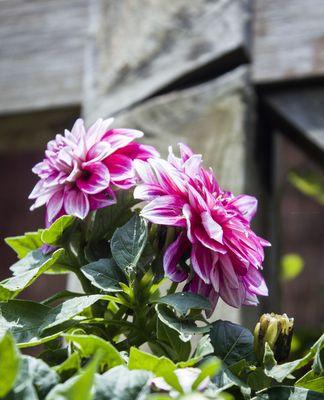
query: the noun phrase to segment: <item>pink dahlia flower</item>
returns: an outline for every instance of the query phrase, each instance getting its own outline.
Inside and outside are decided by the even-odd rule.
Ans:
[[[60,216],[66,214],[72,215],[84,219],[89,211],[108,206],[116,202],[115,189],[128,189],[136,184],[136,176],[133,164],[135,159],[144,160],[150,157],[155,157],[159,155],[153,147],[134,142],[134,140],[143,136],[142,132],[130,129],[107,129],[114,119],[104,120],[100,119],[86,131],[82,119],[77,119],[71,131],[65,130],[64,135],[58,134],[53,140],[48,143],[44,160],[37,164],[32,170],[40,179],[28,198],[36,200],[30,209],[32,210],[45,204],[47,208],[46,219],[47,226]]]
[[[164,256],[164,267],[166,275],[173,281],[180,282],[187,280],[185,290],[200,294],[209,299],[214,309],[219,297],[231,306],[254,305],[258,303],[257,295],[267,295],[268,291],[260,271],[264,257],[263,247],[270,244],[251,231],[250,222],[257,210],[257,200],[253,197],[245,195],[234,196],[231,192],[225,191],[220,188],[212,172],[203,168],[201,155],[194,154],[186,145],[180,145],[180,158],[174,156],[171,148],[168,161],[160,159],[151,159],[147,162],[135,161],[135,167],[142,182],[135,188],[134,197],[148,201],[141,213],[146,218],[153,223],[177,227],[177,238],[167,249]],[[190,258],[190,266],[186,263]]]

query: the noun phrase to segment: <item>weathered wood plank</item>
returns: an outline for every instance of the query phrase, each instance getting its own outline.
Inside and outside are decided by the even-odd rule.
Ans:
[[[145,140],[159,149],[163,155],[167,154],[169,145],[176,147],[179,142],[184,142],[191,146],[197,152],[203,154],[206,165],[212,166],[221,184],[235,192],[239,192],[244,189],[246,181],[246,170],[245,165],[248,148],[248,138],[245,126],[247,118],[247,107],[246,103],[249,91],[247,84],[247,72],[245,68],[239,68],[233,72],[229,73],[218,79],[186,90],[174,92],[154,98],[133,109],[118,116],[114,122],[115,126],[128,126],[143,130],[145,134]]]
[[[310,153],[311,158],[317,158],[319,162],[324,163],[324,89],[321,87],[315,87],[309,86],[309,87],[278,89],[264,96],[264,101],[276,117],[273,121],[277,128],[282,130],[302,148]]]
[[[224,57],[234,56],[237,64],[242,61],[244,48],[246,44],[247,6],[249,2],[245,0],[196,0],[189,5],[187,0],[123,0],[117,1],[93,0],[90,7],[92,36],[88,44],[86,67],[86,84],[85,111],[87,115],[95,111],[98,117],[104,113],[113,114],[152,95],[169,85],[202,68],[216,69],[224,65]]]
[[[88,27],[87,4],[89,0],[74,0],[70,1],[60,0],[28,0],[3,0],[0,7],[0,114],[11,112],[34,110],[49,107],[56,107],[81,103],[85,34]]]
[[[257,83],[262,83],[311,77],[324,76],[324,2],[320,0],[271,0],[254,0],[253,33],[254,48],[253,53],[253,66],[252,70],[253,80]]]
[[[204,155],[205,166],[212,166],[218,179],[223,186],[237,193],[248,191],[256,194],[258,190],[255,174],[257,170],[254,165],[253,148],[254,133],[253,116],[253,97],[249,89],[248,72],[246,68],[241,67],[215,80],[184,90],[170,93],[153,98],[142,104],[119,115],[114,122],[115,126],[136,128],[144,131],[146,142],[155,145],[165,156],[168,150],[167,145],[173,145],[176,152],[177,142],[183,142],[189,144],[195,151]],[[221,303],[217,308],[216,316],[226,319],[239,320],[241,315],[239,311]],[[109,116],[109,111],[103,112],[102,117]],[[88,117],[89,124],[96,117]],[[249,311],[255,313],[255,309]]]

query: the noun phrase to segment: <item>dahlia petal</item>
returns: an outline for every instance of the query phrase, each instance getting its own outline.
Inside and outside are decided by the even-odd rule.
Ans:
[[[67,182],[74,182],[76,178],[80,175],[80,171],[79,166],[76,160],[74,160],[73,165],[73,167],[69,175],[63,179],[63,177],[62,177],[58,180],[63,183],[66,181]]]
[[[85,193],[90,194],[96,194],[102,191],[108,187],[110,182],[110,176],[108,168],[102,163],[98,162],[93,164],[87,165],[83,168],[83,172],[87,172],[87,175],[81,175],[81,177],[77,179],[76,183],[79,189]]]
[[[202,246],[198,244],[193,244],[192,249],[191,256],[191,260],[192,266],[194,270],[197,274],[206,284],[210,284],[210,272],[212,265],[212,259],[210,250],[205,248]]]
[[[108,142],[114,150],[117,150],[126,146],[134,140],[134,139],[139,138],[143,136],[143,132],[137,130],[131,129],[112,129],[105,133],[105,134],[102,139],[103,140]]]
[[[63,206],[63,202],[64,192],[65,191],[61,190],[53,194],[49,200],[47,204],[47,217],[49,221],[53,221],[58,214],[61,210]]]
[[[90,210],[94,210],[106,207],[114,204],[117,202],[115,193],[114,192],[111,188],[107,188],[107,189],[100,193],[94,195],[88,196],[90,206]]]
[[[108,128],[112,123],[114,120],[114,118],[104,119],[98,119],[88,130],[86,135],[87,137],[87,144],[89,148],[93,146],[95,144],[99,142],[108,130]]]
[[[133,163],[136,172],[140,178],[144,183],[151,184],[158,184],[158,182],[155,176],[149,163],[141,160],[135,160]]]
[[[246,305],[250,305],[255,306],[259,304],[259,302],[257,296],[255,294],[248,292],[247,292],[244,300],[242,304]]]
[[[129,157],[119,154],[113,154],[104,160],[105,164],[109,170],[112,182],[116,183],[116,182],[125,180],[126,179],[133,178],[135,174],[135,171],[133,167],[133,162]]]
[[[86,132],[85,130],[84,123],[82,119],[78,119],[75,123],[71,131],[71,134],[77,139],[77,143],[75,148],[74,151],[75,155],[83,160],[85,160],[87,152]]]
[[[185,193],[186,189],[183,177],[179,171],[166,161],[161,159],[155,158],[157,159],[151,159],[148,161],[154,170],[157,178],[158,182],[161,186],[167,193],[174,194],[178,194]]]
[[[71,130],[71,135],[78,140],[86,135],[86,132],[84,127],[84,123],[83,119],[80,118],[76,120]]]
[[[221,255],[219,258],[219,262],[220,262],[222,268],[222,272],[224,279],[228,282],[228,286],[231,288],[236,289],[239,287],[239,283],[238,278],[233,266],[232,262],[230,258],[226,253],[225,255]]]
[[[212,239],[207,235],[205,231],[202,227],[198,225],[194,229],[194,237],[198,239],[199,242],[206,247],[214,251],[222,254],[226,254],[227,251],[225,247]]]
[[[46,162],[44,161],[38,163],[32,168],[32,172],[35,174],[40,174],[47,166]]]
[[[172,146],[169,146],[168,149],[168,156],[167,161],[177,169],[181,170],[182,169],[182,165],[183,161],[178,157],[177,157],[174,155]]]
[[[133,142],[131,143],[130,143],[126,146],[117,150],[116,154],[122,154],[126,156],[127,156],[133,160],[141,160],[145,161],[150,158],[155,158],[159,157],[159,153],[158,152],[153,146],[143,144],[141,143]]]
[[[88,196],[80,190],[76,189],[72,189],[65,193],[64,198],[64,208],[67,214],[69,215],[73,215],[81,219],[84,219],[87,215],[89,213],[90,207],[89,203]]]
[[[184,234],[180,234],[176,240],[170,245],[168,247],[164,255],[163,261],[164,269],[166,276],[170,279],[175,282],[182,282],[188,277],[188,273],[184,270],[178,267],[178,264],[182,257],[189,247],[188,241],[185,237]]]
[[[136,186],[134,190],[134,194],[133,194],[135,199],[147,200],[151,200],[157,197],[157,196],[161,196],[165,194],[161,188],[160,186],[152,184],[140,184]]]
[[[202,156],[199,154],[195,154],[188,158],[183,165],[184,171],[188,176],[193,177],[199,174],[202,162]]]
[[[34,203],[30,208],[30,210],[33,210],[47,203],[51,196],[56,192],[62,188],[60,187],[53,187],[49,188],[44,188],[44,191],[41,192],[36,199]]]
[[[178,145],[180,150],[180,154],[182,159],[184,162],[194,154],[192,150],[186,144],[180,143]]]
[[[258,295],[267,296],[268,294],[268,289],[267,287],[264,279],[260,272],[256,269],[252,267],[248,270],[248,272],[243,278],[245,282],[248,291],[254,294]]]
[[[192,224],[193,216],[191,209],[189,204],[185,204],[182,209],[183,214],[186,220],[187,230],[187,236],[191,243],[195,243],[197,241],[195,236],[193,232],[193,228],[194,228]]]
[[[185,222],[182,214],[183,200],[181,197],[172,195],[165,195],[156,198],[144,207],[141,212],[141,215],[153,223],[164,225],[175,226],[184,226]]]
[[[211,283],[213,287],[216,292],[219,292],[220,286],[220,276],[217,264],[216,262],[213,267],[211,271],[210,277]]]
[[[211,308],[210,310],[206,310],[206,315],[208,319],[212,314],[217,304],[219,297],[218,293],[216,293],[212,286],[212,285],[207,284],[196,275],[193,279],[186,284],[183,290],[187,292],[195,293],[200,295],[206,298],[208,298],[209,302],[210,302]]]
[[[44,187],[44,180],[39,180],[34,187],[32,191],[29,195],[28,198],[30,199],[34,199],[41,195],[45,190]]]
[[[271,243],[264,239],[265,238],[258,237],[258,238],[260,242],[261,246],[266,247],[271,247]]]
[[[258,202],[256,198],[252,196],[242,194],[235,197],[231,202],[231,204],[235,206],[246,220],[250,222],[256,213],[258,204]]]
[[[186,190],[188,197],[190,205],[200,213],[209,209],[206,202],[198,191],[193,186],[193,185],[188,183],[187,186]]]
[[[215,221],[214,220],[209,212],[206,211],[201,213],[201,217],[202,223],[206,231],[210,237],[211,238],[218,242],[222,244],[223,242],[223,230],[221,225],[220,225]]]
[[[230,287],[226,281],[223,281],[221,285],[220,286],[220,297],[229,305],[233,307],[239,308],[242,304],[245,298],[245,294],[243,291],[243,296],[241,288],[234,289]]]
[[[121,189],[126,190],[132,188],[136,183],[136,179],[137,178],[133,177],[129,179],[125,179],[120,181],[116,181],[112,182],[116,187]]]
[[[89,150],[86,155],[86,160],[88,165],[89,164],[95,163],[103,160],[107,157],[114,151],[109,142],[102,141],[92,145],[92,146]]]

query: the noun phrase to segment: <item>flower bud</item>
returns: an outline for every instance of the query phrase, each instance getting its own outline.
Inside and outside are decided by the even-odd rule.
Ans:
[[[256,326],[254,332],[254,349],[256,354],[260,361],[263,359],[265,347],[266,341],[274,353],[274,356],[277,362],[282,362],[286,360],[289,355],[293,330],[294,320],[293,318],[288,318],[287,314],[280,315],[272,313],[270,314],[263,314]]]

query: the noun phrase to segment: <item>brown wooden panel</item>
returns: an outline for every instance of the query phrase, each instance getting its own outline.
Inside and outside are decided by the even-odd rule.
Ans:
[[[320,86],[310,86],[305,87],[284,88],[273,90],[264,96],[263,99],[272,115],[272,122],[276,127],[280,129],[291,138],[305,151],[309,153],[311,158],[315,158],[324,165],[324,88]]]
[[[0,114],[20,110],[27,110],[81,103],[81,92],[82,84],[85,34],[88,28],[87,7],[88,0],[75,0],[71,1],[61,0],[2,0],[0,6]]]
[[[12,275],[8,267],[17,261],[15,253],[4,243],[4,238],[10,236],[14,236],[22,234],[26,231],[32,231],[44,226],[44,209],[39,209],[33,212],[28,211],[31,203],[27,198],[36,181],[35,177],[31,171],[32,166],[42,158],[42,152],[30,152],[26,154],[4,155],[0,156],[1,185],[0,198],[0,219],[1,223],[0,240],[0,259],[1,263],[0,274],[0,280]],[[56,292],[65,288],[66,280],[66,276],[47,276],[45,275],[40,278],[30,287],[22,293],[20,297],[29,299],[40,300],[50,296]]]
[[[324,0],[255,0],[254,5],[253,28],[253,78],[255,82],[261,83],[310,77],[324,76]]]
[[[276,144],[276,156],[277,162],[276,174],[280,245],[280,255],[282,256],[288,253],[297,253],[304,259],[304,267],[300,275],[294,279],[281,282],[282,311],[295,318],[296,329],[322,329],[324,320],[323,293],[324,271],[324,248],[323,244],[324,232],[324,207],[312,198],[303,194],[290,184],[287,178],[288,173],[292,170],[296,170],[300,172],[316,174],[318,177],[323,176],[323,168],[314,163],[312,159],[305,154],[302,149],[297,147],[294,143],[278,133]]]

